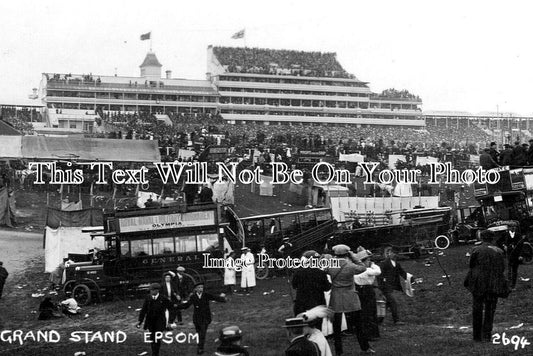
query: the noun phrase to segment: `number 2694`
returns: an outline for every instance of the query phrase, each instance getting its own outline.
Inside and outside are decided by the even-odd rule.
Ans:
[[[530,343],[525,337],[521,337],[517,335],[515,335],[508,337],[505,332],[501,335],[496,333],[497,334],[492,335],[492,343],[495,344],[510,345],[514,346],[514,349],[517,350],[520,348],[524,349],[526,346],[530,345]]]

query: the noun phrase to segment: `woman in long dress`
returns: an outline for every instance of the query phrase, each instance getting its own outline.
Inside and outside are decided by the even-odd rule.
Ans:
[[[226,259],[224,274],[224,285],[225,285],[227,289],[227,293],[233,294],[236,283],[236,279],[235,262],[234,258],[235,256],[235,252],[231,251]]]

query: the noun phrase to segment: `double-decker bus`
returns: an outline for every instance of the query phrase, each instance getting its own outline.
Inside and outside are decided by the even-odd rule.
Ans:
[[[90,261],[70,264],[66,270],[66,280],[63,287],[65,294],[74,296],[81,305],[87,304],[94,298],[100,300],[107,295],[113,295],[141,288],[151,283],[161,281],[165,271],[175,271],[179,265],[186,269],[184,286],[191,289],[196,282],[202,281],[206,283],[206,289],[217,290],[222,287],[222,269],[204,268],[206,262],[205,258],[222,258],[224,253],[224,229],[220,219],[220,208],[217,204],[187,205],[158,208],[133,209],[104,213],[104,231],[96,234],[104,235],[107,248],[94,254]]]

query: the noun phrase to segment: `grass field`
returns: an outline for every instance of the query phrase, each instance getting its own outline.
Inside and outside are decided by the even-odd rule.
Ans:
[[[461,246],[446,250],[445,255],[439,257],[442,265],[449,272],[451,286],[443,276],[443,272],[434,259],[431,267],[425,267],[425,259],[401,261],[404,268],[418,278],[423,278],[423,283],[415,285],[415,298],[402,297],[401,314],[407,325],[394,327],[388,315],[382,329],[382,338],[372,345],[380,355],[533,355],[533,345],[515,350],[513,345],[494,345],[490,343],[477,344],[471,341],[471,297],[461,284],[468,267],[466,253],[472,246]],[[86,306],[80,318],[65,318],[52,321],[38,321],[36,312],[40,299],[30,295],[47,286],[47,277],[43,272],[43,261],[39,258],[31,261],[24,273],[13,277],[6,287],[6,297],[0,301],[0,329],[31,331],[47,329],[57,330],[62,337],[59,343],[48,343],[28,341],[22,345],[0,342],[0,355],[72,355],[77,351],[84,351],[88,355],[137,355],[144,351],[149,351],[149,345],[143,342],[142,332],[134,327],[143,300],[130,298]],[[206,354],[212,354],[215,348],[216,331],[224,326],[238,324],[244,331],[244,344],[249,346],[251,354],[259,356],[281,355],[288,343],[282,326],[285,317],[291,317],[292,305],[287,279],[279,277],[259,282],[257,289],[250,295],[231,295],[227,304],[216,303],[212,304],[213,322],[210,327],[206,344]],[[495,333],[506,333],[506,337],[517,336],[533,341],[533,291],[531,282],[520,281],[517,290],[507,299],[499,301],[495,319]],[[68,341],[70,333],[81,330],[96,331],[124,331],[128,339],[123,343],[103,343],[98,340],[92,343]],[[195,355],[195,345],[173,343],[162,347],[162,355]],[[177,330],[186,333],[194,333],[191,310],[185,310],[185,325]],[[359,354],[355,339],[352,335],[344,339],[346,354]],[[521,276],[530,276],[533,271],[533,266],[522,266],[519,272]],[[508,328],[522,323],[522,327],[515,329]]]

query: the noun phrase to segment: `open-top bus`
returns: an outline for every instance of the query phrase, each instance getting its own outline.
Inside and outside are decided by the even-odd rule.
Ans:
[[[245,245],[250,248],[252,253],[257,254],[263,251],[271,257],[281,257],[282,253],[277,250],[283,245],[283,239],[287,239],[290,246],[282,254],[298,257],[306,250],[312,249],[322,252],[326,245],[327,239],[335,233],[336,223],[333,219],[330,207],[296,211],[254,216],[242,218],[230,217],[226,237],[233,248]],[[268,268],[256,269],[256,278],[265,279],[269,273]]]

